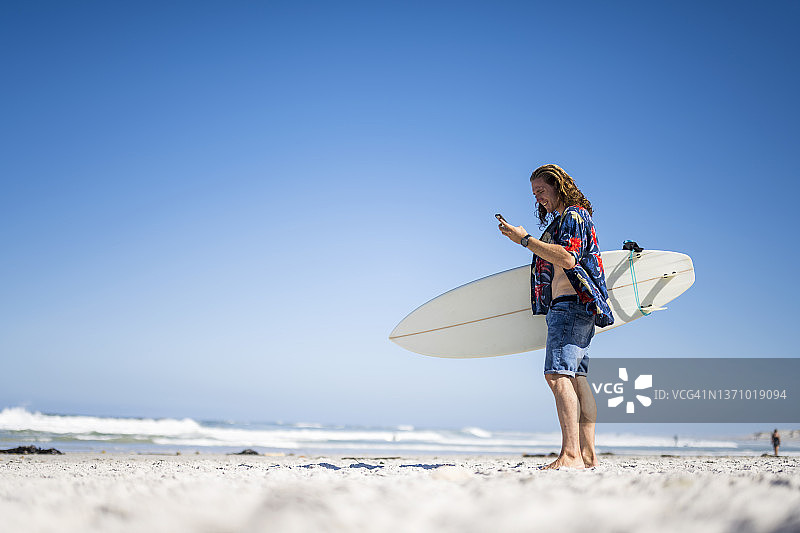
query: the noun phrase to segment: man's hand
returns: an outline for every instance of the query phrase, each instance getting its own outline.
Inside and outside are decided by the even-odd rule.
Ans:
[[[504,220],[500,220],[499,228],[502,234],[506,236],[511,240],[517,244],[521,244],[521,239],[528,234],[522,225],[516,227],[512,226],[505,221]]]

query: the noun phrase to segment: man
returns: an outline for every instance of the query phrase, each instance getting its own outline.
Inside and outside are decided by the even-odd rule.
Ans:
[[[588,347],[596,326],[603,327],[613,324],[613,316],[607,301],[608,297],[603,268],[592,218],[592,207],[567,173],[557,165],[549,164],[535,169],[530,179],[541,225],[552,219],[540,239],[532,238],[522,226],[514,227],[501,219],[499,229],[506,236],[534,253],[531,275],[533,314],[545,314],[548,329],[544,372],[546,380],[554,395],[562,434],[561,452],[557,459],[545,468],[571,467],[576,468],[592,467],[598,464],[594,442],[596,414],[596,404],[586,377],[589,362]]]

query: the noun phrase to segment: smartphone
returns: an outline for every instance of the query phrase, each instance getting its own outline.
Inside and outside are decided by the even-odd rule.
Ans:
[[[504,219],[502,215],[498,213],[499,214],[495,214],[495,216],[498,220],[499,221],[506,222],[504,223],[508,224],[506,220]]]

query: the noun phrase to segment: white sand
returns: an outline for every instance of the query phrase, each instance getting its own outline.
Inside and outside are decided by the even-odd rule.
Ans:
[[[131,532],[244,532],[267,531],[485,532],[548,531],[594,533],[609,531],[714,533],[724,531],[787,532],[800,531],[800,458],[686,457],[604,457],[604,464],[589,471],[540,471],[544,458],[499,457],[425,456],[396,459],[325,457],[272,457],[200,455],[162,456],[68,454],[63,456],[0,456],[0,530],[11,532]],[[357,467],[359,462],[380,468]]]

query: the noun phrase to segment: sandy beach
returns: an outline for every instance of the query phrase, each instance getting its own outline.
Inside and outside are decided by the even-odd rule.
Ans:
[[[199,532],[402,531],[429,532],[545,531],[578,532],[620,531],[653,532],[696,531],[706,533],[729,531],[783,532],[800,531],[800,457],[604,457],[602,465],[586,471],[545,471],[537,468],[549,459],[512,456],[414,456],[393,458],[325,456],[267,456],[88,454],[70,454],[58,456],[0,456],[0,511],[4,532],[60,532],[195,531]]]

